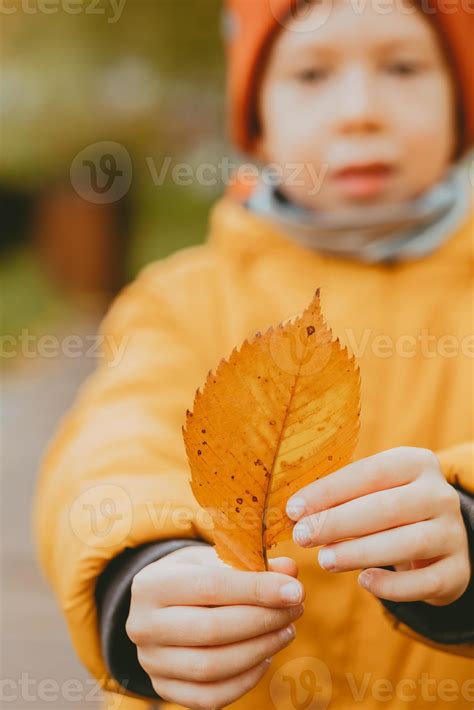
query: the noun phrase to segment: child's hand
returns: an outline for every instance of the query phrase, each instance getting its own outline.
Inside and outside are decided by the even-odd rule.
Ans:
[[[254,688],[270,665],[265,660],[288,645],[294,639],[294,628],[291,623],[302,615],[304,592],[302,585],[293,579],[298,573],[295,563],[289,558],[276,558],[270,562],[273,572],[246,572],[233,569],[221,561],[211,546],[193,546],[181,549],[144,568],[134,577],[130,612],[126,627],[128,635],[137,646],[139,662],[150,677],[154,688],[161,697],[189,708],[214,708],[226,706]],[[291,592],[290,585],[295,588],[300,598],[284,599],[281,594],[283,588]]]
[[[378,597],[395,601],[424,601],[433,605],[442,606],[457,600],[467,588],[471,573],[466,529],[461,515],[459,497],[455,489],[444,479],[436,454],[426,449],[403,447],[383,452],[349,465],[301,489],[287,504],[287,514],[291,519],[301,521],[293,528],[294,541],[304,547],[324,545],[319,552],[319,562],[324,569],[336,572],[367,568],[359,577],[359,583]],[[382,566],[394,566],[396,571],[377,569]]]

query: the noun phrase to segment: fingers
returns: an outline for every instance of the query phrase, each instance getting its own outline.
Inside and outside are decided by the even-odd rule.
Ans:
[[[150,675],[157,674],[170,678],[200,682],[213,682],[231,678],[253,667],[267,658],[277,653],[292,642],[295,637],[295,626],[291,625],[272,633],[240,642],[212,648],[184,648],[169,646],[152,647],[137,650],[140,663]]]
[[[306,547],[331,543],[345,538],[362,536],[419,521],[431,516],[431,508],[421,487],[415,482],[410,484],[364,496],[333,508],[305,517],[294,526],[293,533],[293,540],[301,546]]]
[[[280,609],[252,606],[235,605],[211,608],[190,606],[175,607],[171,606],[157,610],[154,614],[154,620],[139,631],[136,629],[131,632],[134,636],[133,641],[137,644],[152,644],[168,646],[215,646],[237,642],[265,634],[282,628],[301,617],[304,611],[303,605]]]
[[[166,564],[170,562],[174,564],[190,563],[212,565],[212,566],[229,567],[217,555],[215,547],[209,544],[204,544],[202,545],[192,545],[181,548],[173,552],[168,554],[160,560],[160,564]]]
[[[352,463],[327,476],[316,481],[303,488],[288,501],[287,508],[287,515],[293,520],[299,520],[302,516],[327,509],[373,492],[379,491],[406,484],[418,477],[429,466],[439,468],[439,462],[435,455],[428,450],[411,447],[398,447]],[[299,503],[293,506],[292,502],[297,499]]]
[[[159,562],[166,564],[168,562],[178,563],[195,563],[221,567],[228,569],[231,567],[223,562],[217,555],[215,547],[210,545],[204,545],[200,546],[191,546],[181,549],[169,554]],[[269,566],[271,571],[279,572],[296,578],[298,575],[298,569],[295,562],[291,557],[283,557],[269,558]]]
[[[270,662],[264,662],[230,679],[216,683],[203,683],[189,682],[167,678],[160,676],[152,678],[152,683],[156,692],[164,699],[193,710],[202,710],[202,708],[223,708],[247,693],[258,683],[270,666]]]
[[[381,569],[366,569],[359,576],[359,584],[379,598],[400,602],[418,601],[422,600],[432,604],[439,605],[450,603],[460,596],[467,586],[468,581],[463,580],[457,588],[457,592],[453,595],[452,588],[452,578],[458,575],[460,562],[457,556],[451,556],[442,559],[428,566],[408,571],[395,572]]]
[[[281,607],[300,604],[304,598],[304,591],[300,582],[284,574],[276,572],[245,572],[225,567],[207,567],[200,565],[181,564],[177,565],[161,565],[159,579],[156,580],[156,605],[160,607],[174,605],[200,605],[217,606],[241,604],[276,607]],[[146,588],[146,596],[149,597],[149,581],[144,578],[153,565],[141,571],[145,574],[135,576],[133,593],[135,599],[139,599],[141,584]]]
[[[340,572],[370,567],[377,567],[407,563],[413,560],[426,560],[445,555],[453,551],[453,540],[446,534],[443,526],[437,521],[429,520],[344,542],[321,548],[318,557],[321,566],[328,571]]]
[[[270,558],[269,563],[270,571],[278,572],[297,578],[298,576],[298,568],[294,560],[288,557],[281,557],[277,558]]]

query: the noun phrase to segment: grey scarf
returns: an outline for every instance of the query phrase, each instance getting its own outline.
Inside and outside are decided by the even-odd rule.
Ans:
[[[313,212],[289,202],[276,187],[261,181],[247,202],[247,207],[255,213],[269,218],[283,228],[285,232],[304,247],[345,258],[371,263],[419,259],[433,252],[459,228],[467,217],[470,209],[471,195],[466,162],[461,162],[449,169],[444,178],[421,196],[401,203],[373,207],[351,209],[338,213]]]

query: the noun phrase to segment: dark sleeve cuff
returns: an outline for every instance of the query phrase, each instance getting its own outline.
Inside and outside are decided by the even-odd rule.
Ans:
[[[385,600],[380,600],[384,606],[400,621],[416,632],[436,643],[449,645],[470,644],[474,643],[474,578],[471,573],[471,580],[464,594],[456,602],[442,607],[437,607],[421,602],[396,602]],[[471,565],[471,572],[474,568],[474,497],[460,488],[456,487],[461,503],[461,509],[468,536]]]
[[[136,645],[131,641],[125,631],[125,627],[129,612],[133,577],[146,566],[181,548],[196,545],[208,545],[207,541],[183,538],[184,539],[172,539],[149,543],[136,548],[128,548],[110,562],[98,578],[95,595],[98,614],[102,653],[110,674],[128,692],[156,700],[161,698],[153,688],[150,678],[138,661]]]

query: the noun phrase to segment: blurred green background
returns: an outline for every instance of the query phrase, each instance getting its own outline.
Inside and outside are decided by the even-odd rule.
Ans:
[[[167,155],[173,162],[217,161],[226,148],[224,112],[224,54],[220,35],[221,7],[219,0],[136,0],[71,3],[56,1],[10,0],[9,12],[0,12],[1,63],[0,100],[2,143],[0,163],[0,203],[2,223],[0,277],[2,284],[2,334],[15,334],[26,328],[39,332],[53,328],[83,309],[102,311],[121,284],[132,278],[145,263],[205,238],[208,210],[222,190],[222,186],[177,185],[169,174],[162,185],[154,184],[149,161],[159,170]],[[122,200],[97,207],[78,197],[70,183],[70,170],[75,156],[87,147],[103,141],[115,141],[130,153],[134,172],[130,188]]]
[[[31,506],[41,461],[62,415],[71,405],[83,380],[100,364],[97,334],[99,322],[118,289],[134,277],[142,265],[206,238],[208,209],[224,189],[222,180],[209,185],[195,179],[181,185],[171,171],[182,162],[192,167],[218,163],[222,155],[228,155],[224,117],[224,58],[220,30],[220,3],[216,0],[124,0],[105,2],[82,0],[1,0],[0,5],[0,265],[1,303],[0,358],[0,661],[3,677],[13,681],[17,693],[8,690],[8,707],[23,710],[33,704],[18,692],[25,677],[33,680],[34,708],[87,710],[99,708],[100,694],[74,653],[63,618],[37,566],[31,526]],[[107,167],[116,157],[126,188],[115,193],[115,180],[109,194],[91,190],[92,160],[106,159],[100,186],[107,185]],[[38,697],[38,683],[45,681],[64,689],[69,681],[80,682],[80,697],[72,702],[60,691],[55,700]],[[63,349],[70,335],[81,345],[77,355]],[[153,170],[159,174],[166,160],[170,165],[165,180],[157,184]],[[120,164],[120,150],[130,163]]]

